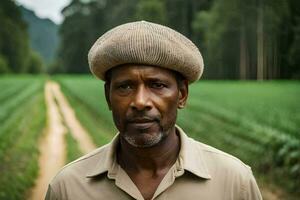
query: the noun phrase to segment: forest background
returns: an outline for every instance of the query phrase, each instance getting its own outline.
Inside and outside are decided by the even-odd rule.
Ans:
[[[43,35],[44,40],[39,40],[34,43],[29,39],[37,31],[31,31],[34,24],[30,24],[21,7],[11,0],[3,0],[0,5],[0,73],[88,73],[87,52],[96,39],[108,30],[120,24],[138,20],[145,20],[166,25],[180,32],[192,40],[198,47],[203,55],[205,64],[204,79],[255,79],[259,80],[272,79],[300,79],[300,2],[296,0],[283,1],[279,0],[228,0],[224,1],[220,0],[74,0],[63,9],[64,20],[62,25],[49,27]],[[49,40],[50,35],[57,34],[57,39]],[[41,52],[52,48],[51,55]]]

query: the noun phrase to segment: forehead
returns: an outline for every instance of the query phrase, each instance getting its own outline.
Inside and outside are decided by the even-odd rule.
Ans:
[[[141,65],[127,64],[129,65],[124,65],[112,68],[110,71],[110,73],[112,80],[131,79],[140,78],[144,79],[148,78],[163,79],[172,79],[176,80],[175,73],[171,70],[159,67],[146,65]]]

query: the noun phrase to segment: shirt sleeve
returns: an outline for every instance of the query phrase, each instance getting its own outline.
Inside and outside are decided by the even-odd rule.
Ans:
[[[51,186],[50,184],[48,187],[48,188],[45,198],[45,200],[59,200],[56,195]]]
[[[244,200],[262,200],[262,197],[259,189],[255,179],[251,170],[250,168],[249,170],[249,175],[246,181],[245,182],[243,189],[243,193],[242,198]]]

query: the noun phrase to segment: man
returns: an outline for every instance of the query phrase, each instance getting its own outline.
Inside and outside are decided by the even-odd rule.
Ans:
[[[121,25],[109,31],[97,40],[89,52],[89,62],[91,70],[97,77],[105,81],[105,92],[108,106],[112,113],[115,124],[119,132],[112,142],[77,160],[66,166],[50,183],[46,199],[82,200],[117,199],[169,199],[173,200],[186,199],[226,200],[245,199],[262,199],[255,180],[249,167],[236,158],[209,146],[196,141],[188,137],[181,128],[176,125],[177,110],[185,106],[188,96],[188,84],[200,79],[203,69],[203,62],[200,52],[192,42],[179,33],[167,27],[152,23],[142,21]]]

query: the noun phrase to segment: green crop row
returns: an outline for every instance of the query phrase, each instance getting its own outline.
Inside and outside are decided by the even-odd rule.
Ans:
[[[32,84],[26,88],[26,87],[20,91],[19,91],[8,100],[6,102],[2,103],[2,107],[0,110],[0,123],[3,123],[10,115],[14,113],[14,111],[29,99],[31,98],[33,94],[37,92],[42,86],[38,84]]]
[[[27,88],[25,87],[29,84],[28,83],[25,83],[21,84],[15,84],[8,87],[2,88],[1,86],[0,90],[1,90],[0,96],[0,100],[1,104],[6,102],[6,101],[11,99],[11,97],[18,93],[23,88]]]
[[[82,76],[79,80],[69,76],[65,77],[59,77],[54,78],[61,84],[61,88],[64,93],[65,94],[76,113],[78,118],[90,134],[94,142],[99,146],[101,146],[109,142],[116,132],[111,118],[111,114],[108,110],[107,106],[103,98],[104,98],[102,86],[99,82],[95,82],[95,80]]]
[[[15,200],[26,199],[29,190],[33,185],[38,172],[38,140],[42,133],[46,123],[46,110],[44,100],[43,88],[44,82],[43,78],[36,79],[32,77],[20,77],[16,76],[11,78],[0,79],[0,83],[10,82],[9,86],[12,88],[19,88],[12,96],[7,99],[4,108],[10,114],[6,114],[0,126],[0,190],[0,199],[11,200]]]
[[[298,105],[298,99],[300,99],[300,94],[299,90],[300,82],[294,82],[285,81],[277,82],[267,82],[263,83],[259,82],[242,82],[220,81],[213,82],[200,82],[191,86],[190,100],[189,104],[199,105],[203,102],[209,102],[213,104],[217,107],[228,111],[232,111],[243,118],[244,117],[256,122],[278,129],[278,130],[296,137],[300,137],[299,129],[300,113],[300,108]],[[192,100],[195,103],[191,103]]]
[[[82,153],[79,148],[78,143],[73,137],[70,132],[69,130],[65,135],[65,138],[67,146],[66,151],[67,149],[66,160],[67,158],[67,163],[71,162],[75,160],[81,156],[82,156]]]
[[[107,128],[109,129],[113,124],[112,120],[111,119],[111,113],[108,109],[107,105],[105,101],[104,88],[100,81],[83,76],[78,79],[74,80],[71,76],[69,79],[68,75],[66,78],[58,78],[57,80],[59,81],[61,85],[63,90],[67,90],[67,92],[80,101],[83,101],[90,111],[97,116],[100,116],[106,126],[107,123]]]
[[[199,113],[198,115],[192,114],[188,111],[181,112],[178,117],[178,124],[184,128],[190,135],[198,140],[212,145],[225,151],[230,152],[236,155],[245,161],[249,161],[251,156],[258,153],[262,148],[262,146],[247,137],[243,136],[242,133],[246,131],[241,128],[227,123],[220,119],[208,114],[204,113]],[[241,141],[243,144],[243,149],[240,149]],[[246,152],[248,155],[244,156],[240,155]]]

